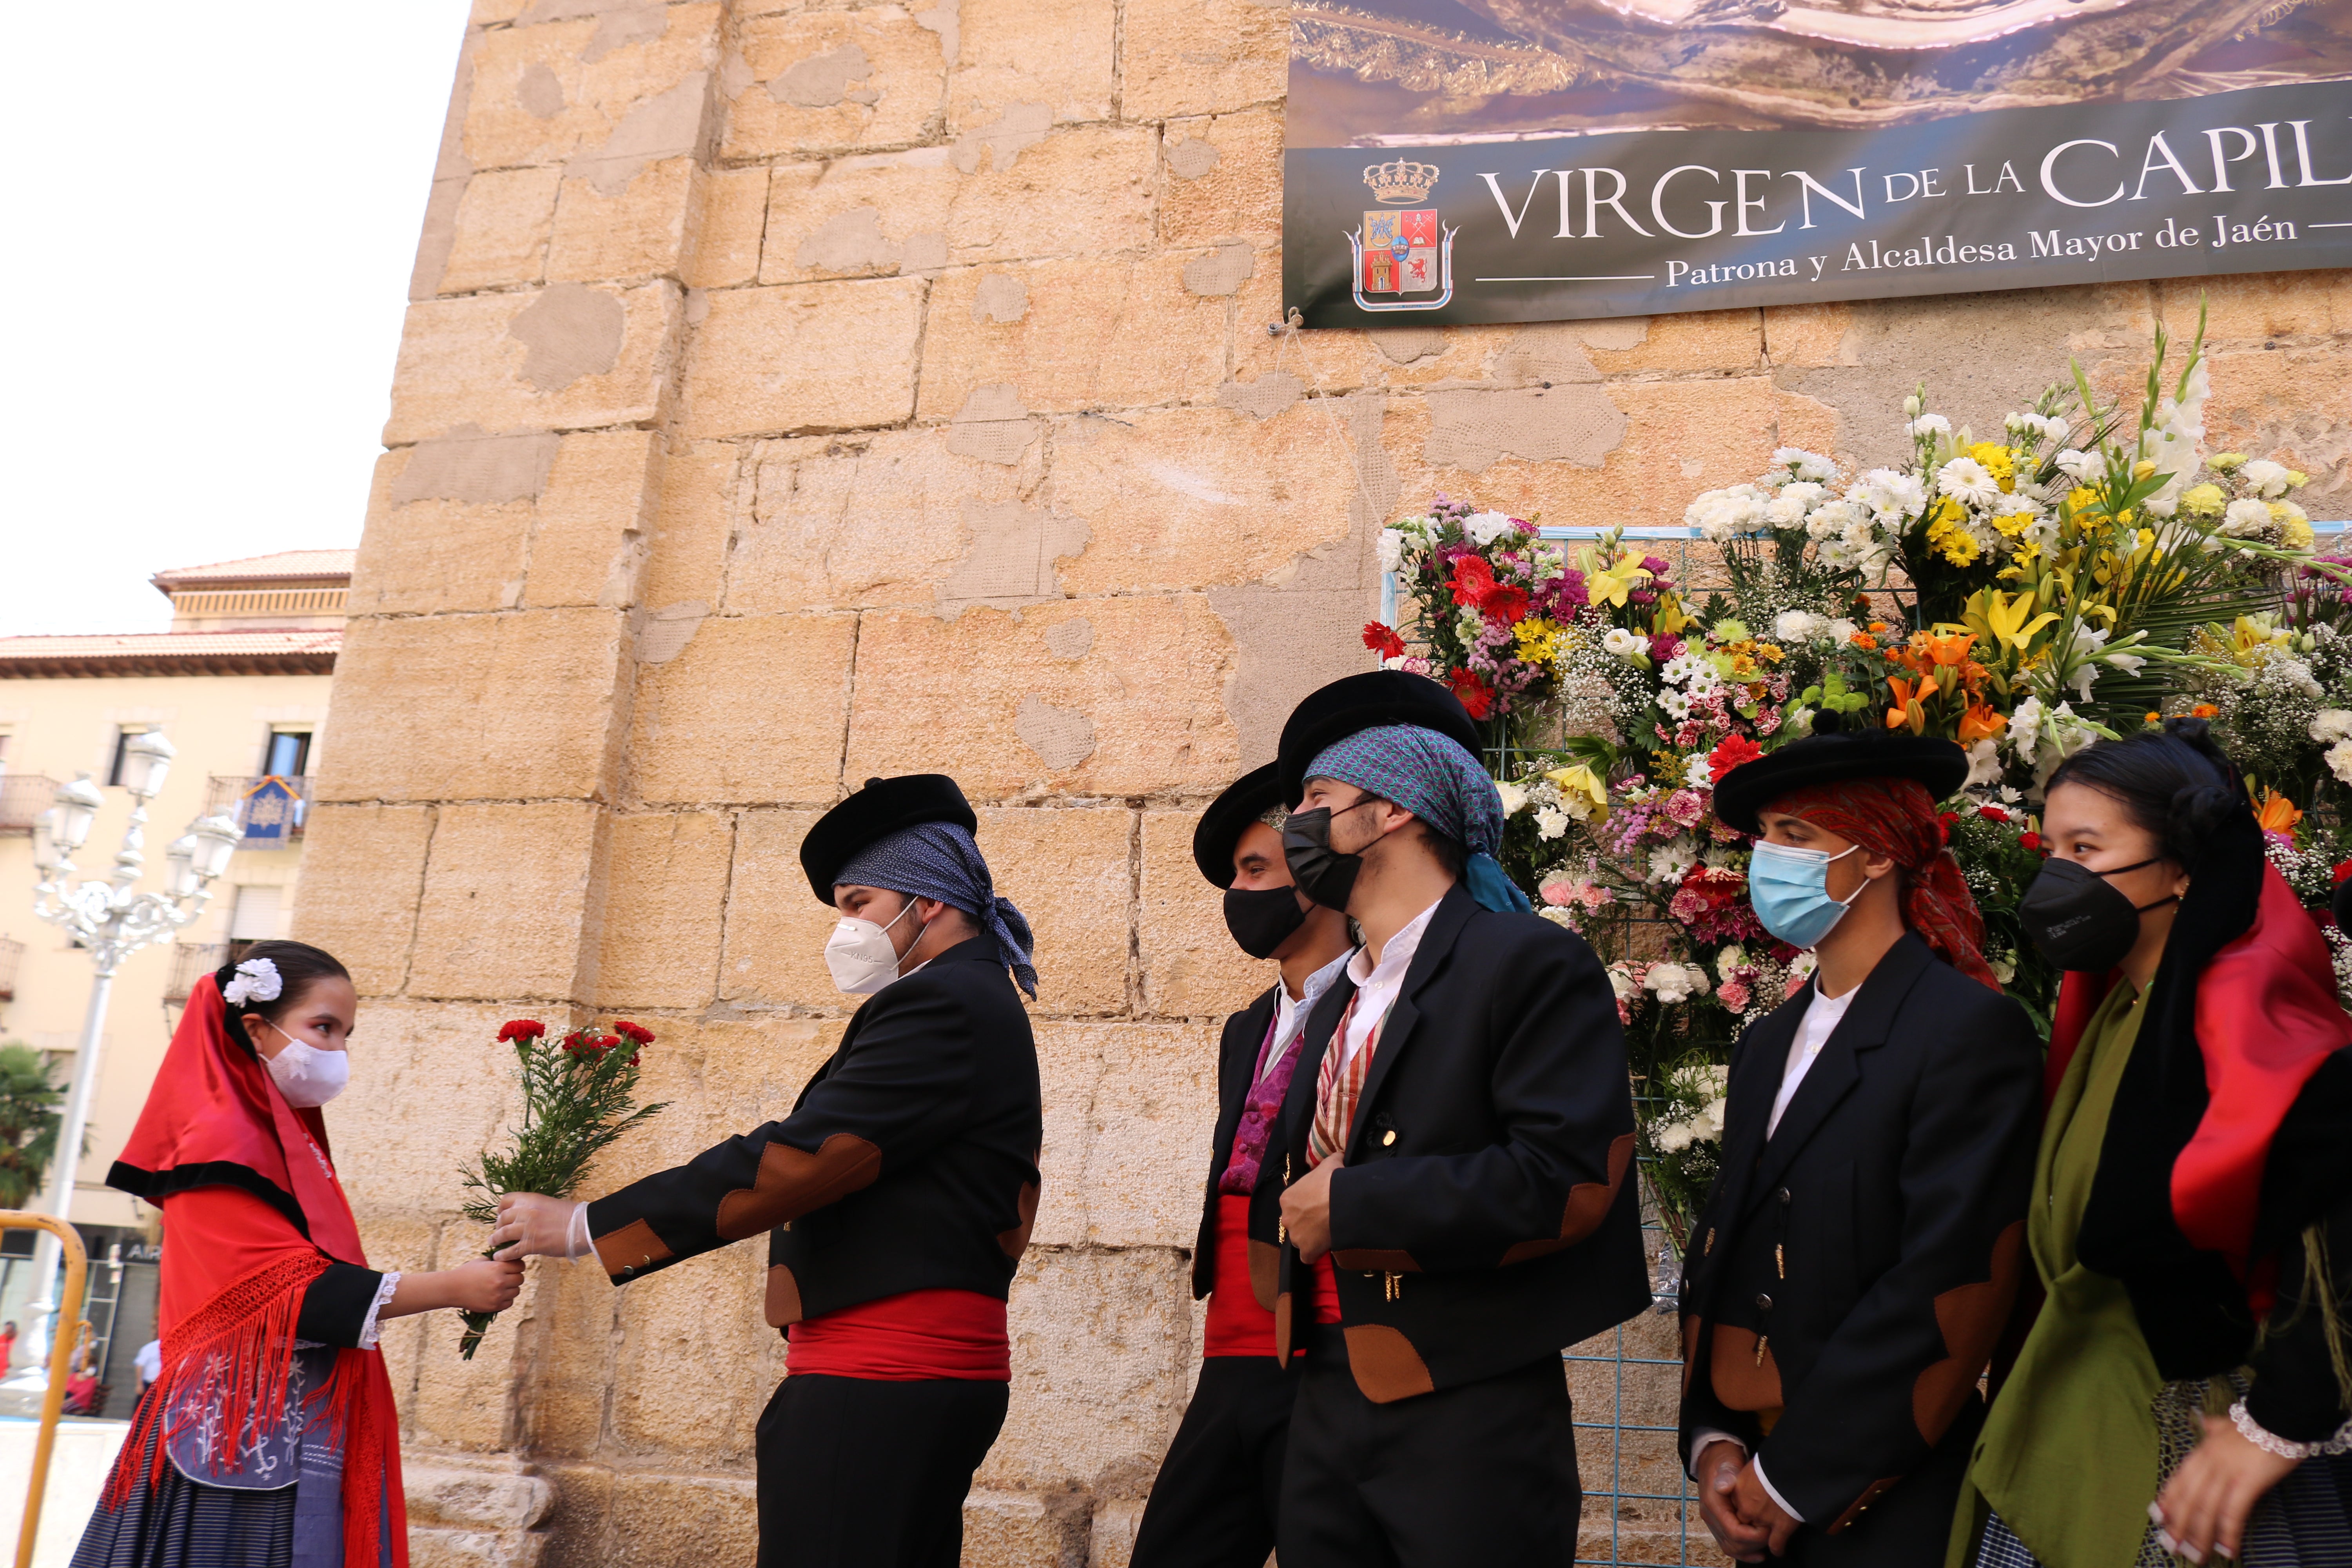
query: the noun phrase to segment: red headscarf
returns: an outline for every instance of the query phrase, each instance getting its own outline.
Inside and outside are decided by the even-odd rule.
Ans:
[[[1892,858],[1905,873],[1905,923],[1957,969],[1997,992],[2002,988],[1983,957],[1984,924],[1957,862],[1946,846],[1946,833],[1927,788],[1914,780],[1878,776],[1809,784],[1770,802],[1769,809],[1803,819],[1873,853]]]

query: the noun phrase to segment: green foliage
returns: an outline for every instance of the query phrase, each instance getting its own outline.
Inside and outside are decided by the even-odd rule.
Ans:
[[[21,1210],[40,1191],[44,1176],[56,1153],[65,1090],[52,1077],[53,1068],[45,1054],[19,1041],[0,1044],[0,1207]]]

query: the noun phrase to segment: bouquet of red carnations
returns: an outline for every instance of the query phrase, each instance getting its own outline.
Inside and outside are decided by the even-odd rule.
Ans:
[[[485,1225],[496,1224],[498,1196],[514,1192],[568,1197],[594,1157],[626,1131],[666,1108],[664,1103],[635,1105],[642,1048],[655,1040],[654,1032],[628,1020],[614,1020],[609,1031],[584,1026],[549,1045],[544,1023],[520,1018],[502,1025],[497,1038],[512,1045],[519,1058],[524,1106],[521,1128],[513,1131],[510,1152],[484,1152],[475,1165],[462,1170],[463,1185],[476,1194],[462,1206],[465,1217]],[[471,1360],[495,1314],[466,1312],[461,1357]]]

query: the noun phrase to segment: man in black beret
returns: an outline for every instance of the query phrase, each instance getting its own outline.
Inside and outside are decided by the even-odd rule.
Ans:
[[[1202,1370],[1193,1394],[1155,1482],[1130,1558],[1131,1568],[1260,1568],[1274,1547],[1282,1466],[1297,1381],[1276,1353],[1273,1308],[1277,1254],[1279,1161],[1266,1163],[1269,1138],[1303,1048],[1307,1023],[1323,996],[1339,984],[1352,947],[1345,917],[1298,894],[1285,860],[1279,830],[1286,815],[1274,763],[1244,775],[1204,812],[1193,838],[1194,859],[1205,879],[1223,892],[1224,920],[1237,945],[1253,958],[1276,961],[1277,982],[1225,1023],[1219,1058],[1219,1111],[1192,1267],[1194,1297],[1208,1297]]]
[[[1004,1416],[1010,1368],[1004,1301],[1036,1213],[1043,1120],[1035,1045],[1016,984],[1034,996],[1029,927],[1016,908],[998,895],[973,837],[977,819],[951,778],[916,775],[870,781],[814,825],[801,850],[813,894],[842,913],[824,954],[838,986],[866,999],[790,1114],[588,1204],[523,1194],[500,1199],[499,1257],[595,1255],[616,1286],[762,1231],[770,1237],[765,1320],[790,1339],[789,1369],[757,1426],[760,1563],[953,1568],[961,1555],[963,1498]]]
[[[1817,959],[1811,983],[1747,1029],[1732,1053],[1719,1179],[1695,1219],[1680,1299],[1685,1367],[1679,1438],[1709,1530],[1734,1558],[1874,1568],[1934,1568],[1944,1562],[1960,1484],[1985,1408],[1977,1388],[2022,1278],[2024,1222],[2039,1130],[2041,1058],[2036,1031],[1986,963],[1981,919],[1948,849],[1936,804],[1963,784],[1968,760],[1953,742],[1875,730],[1800,738],[1724,775],[1713,801],[1721,820],[1757,839],[1748,870],[1751,904],[1769,932]]]
[[[1635,1134],[1625,1047],[1608,975],[1582,938],[1535,915],[1494,859],[1505,821],[1497,789],[1475,754],[1481,737],[1456,699],[1433,680],[1380,670],[1338,681],[1307,698],[1286,726],[1278,755],[1281,786],[1305,792],[1283,831],[1291,873],[1314,900],[1356,919],[1365,943],[1311,1018],[1277,1136],[1284,1168],[1277,1343],[1307,1345],[1286,1460],[1278,1549],[1282,1568],[1453,1568],[1470,1563],[1565,1568],[1575,1560],[1581,1495],[1561,1349],[1638,1314],[1652,1303],[1632,1169]]]

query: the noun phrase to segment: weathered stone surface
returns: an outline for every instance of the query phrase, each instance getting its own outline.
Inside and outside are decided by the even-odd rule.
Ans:
[[[720,5],[712,3],[643,8],[618,5],[568,10],[563,17],[479,34],[463,132],[463,152],[477,169],[591,161],[626,165],[649,151],[677,153],[691,149],[699,122],[705,75],[714,58]]]
[[[1276,979],[1276,965],[1247,957],[1236,945],[1223,920],[1221,891],[1202,878],[1192,857],[1192,841],[1200,816],[1191,811],[1148,811],[1142,814],[1139,877],[1138,938],[1144,1012],[1149,1015],[1217,1019],[1241,1007]]]
[[[799,846],[821,811],[755,810],[740,814],[719,972],[719,995],[725,1002],[830,1009],[847,1002],[835,985],[823,958],[823,948],[838,918],[830,906],[817,902],[798,861]]]
[[[1186,1385],[1190,1288],[1186,1258],[1173,1249],[1069,1250],[1032,1247],[1014,1283],[1008,1312],[1013,1372],[1009,1413],[1001,1436],[974,1479],[978,1488],[1035,1490],[1106,1479],[1123,1487],[1129,1474],[1155,1470],[1175,1426]]]
[[[592,427],[641,422],[653,418],[680,310],[676,285],[657,281],[627,289],[588,289],[576,283],[555,284],[544,290],[424,301],[411,306],[403,335],[384,441],[393,446],[413,443],[467,423],[490,431]]]
[[[546,258],[546,275],[550,279],[634,280],[679,273],[693,208],[690,194],[695,182],[695,163],[689,156],[676,156],[650,162],[609,193],[592,178],[566,178],[562,183]]]
[[[1172,246],[1203,245],[1238,238],[1270,247],[1279,243],[1281,223],[1283,128],[1281,112],[1271,108],[1171,121],[1166,128],[1159,220],[1161,243]]]
[[[641,575],[640,602],[656,611],[691,602],[711,606],[720,602],[730,537],[737,519],[741,449],[728,442],[679,442],[672,445],[664,460],[647,561]]]
[[[691,202],[694,217],[680,278],[689,289],[726,288],[750,282],[758,276],[765,222],[769,175],[765,169],[698,170]]]
[[[354,614],[505,609],[520,604],[536,496],[544,484],[558,438],[551,435],[514,437],[457,438],[385,453],[378,460],[370,496],[369,524],[357,552],[348,604]],[[503,499],[472,503],[436,494],[396,501],[410,473],[451,462],[478,468],[463,485],[441,486]],[[520,495],[493,481],[499,467],[519,470]]]
[[[772,172],[760,280],[765,284],[919,271],[946,262],[952,208],[965,183],[945,147],[926,147],[901,153],[848,157],[824,163],[778,164]]]
[[[1653,317],[1599,320],[1563,324],[1565,331],[1572,332],[1594,366],[1606,376],[1647,373],[1717,374],[1751,373],[1764,365],[1765,349],[1762,311],[1751,309],[1665,314]]]
[[[1084,1495],[1069,1492],[997,1491],[975,1489],[963,1504],[964,1561],[992,1568],[1064,1568],[1085,1562],[1090,1536],[1090,1508]]]
[[[1118,1015],[1128,1011],[1129,910],[1135,888],[1130,861],[1136,815],[1121,807],[1060,809],[982,808],[977,840],[989,863],[999,892],[1023,909],[1035,934],[1034,964],[1040,977],[1036,1008],[1055,1015]]]
[[[506,997],[562,1001],[582,993],[583,943],[594,930],[588,903],[598,832],[599,807],[581,801],[540,804],[474,804],[441,805],[424,885],[408,994],[446,998]]]
[[[1046,1085],[1045,1182],[1033,1241],[1040,1246],[1190,1248],[1197,1234],[1206,1160],[1216,1117],[1216,1060],[1221,1021],[1190,1024],[1076,1023],[1055,1020],[1037,1026],[1041,1067]]]
[[[966,263],[1070,253],[1107,255],[1140,249],[1151,243],[1150,205],[1156,173],[1157,133],[1145,126],[1079,126],[1052,132],[1010,158],[1001,150],[975,163],[955,199],[947,228],[949,262]]]
[[[1130,0],[1124,12],[1122,105],[1129,117],[1152,120],[1216,112],[1279,100],[1286,87],[1288,25],[1286,10],[1245,0]]]
[[[556,1502],[555,1489],[546,1479],[520,1472],[518,1461],[461,1467],[446,1464],[404,1467],[404,1490],[412,1526],[497,1531],[527,1530],[544,1522]]]
[[[916,352],[921,324],[922,284],[913,279],[880,279],[800,287],[724,290],[703,296],[709,312],[698,328],[687,384],[686,434],[697,437],[820,431],[897,423],[908,417],[914,406]]]
[[[945,72],[939,37],[895,5],[845,12],[815,11],[749,19],[740,27],[740,75],[720,78],[730,89],[723,152],[730,160],[870,150],[913,144],[941,110]]]
[[[1163,257],[1130,263],[1087,258],[1035,263],[1017,269],[971,268],[948,271],[932,287],[926,331],[919,418],[951,417],[984,384],[1010,386],[1025,410],[1050,414],[1211,398],[1223,378],[1226,342],[1224,301],[1186,291],[1181,279],[1189,257]],[[1025,306],[1009,321],[982,306],[987,289],[1009,281],[1022,286]]]
[[[752,1480],[690,1474],[658,1474],[626,1469],[613,1476],[609,1534],[599,1555],[582,1560],[617,1568],[709,1568],[713,1563],[754,1561],[757,1553],[756,1500]]]
[[[435,815],[430,806],[343,805],[321,804],[312,807],[306,827],[300,898],[296,901],[293,931],[296,938],[338,954],[351,971],[356,990],[365,998],[398,994],[405,976]]]
[[[675,657],[647,666],[640,676],[631,742],[635,792],[653,804],[803,802],[830,796],[835,786],[848,696],[850,660],[858,637],[856,616],[713,616],[701,622]]]
[[[2192,336],[2200,301],[2207,310],[2207,342],[2211,347],[2296,344],[2352,331],[2352,269],[2288,273],[2238,275],[2155,282],[2157,310],[2183,344]]]
[[[1062,572],[1070,591],[1084,594],[1149,591],[1257,581],[1280,571],[1299,554],[1334,542],[1347,534],[1347,500],[1356,482],[1351,450],[1331,413],[1305,404],[1264,421],[1220,408],[1170,410],[1110,420],[1085,418],[1057,422],[1053,436],[1052,503],[1055,510],[1086,521],[1094,542]]]
[[[2275,352],[2224,353],[2212,355],[2209,373],[2213,393],[2205,412],[2209,443],[2216,449],[2234,449],[2283,461],[2310,476],[2311,484],[2295,498],[2314,517],[2341,519],[2352,512],[2352,374],[2344,348],[2338,346]]]
[[[541,282],[544,277],[548,245],[555,213],[559,172],[549,167],[484,172],[469,180],[458,203],[453,240],[436,291],[454,294],[488,288]]]
[[[564,437],[537,505],[523,603],[532,608],[572,605],[623,606],[635,602],[638,576],[646,556],[646,524],[658,477],[654,437],[648,432],[627,430]]]
[[[613,734],[616,689],[624,669],[624,616],[612,609],[558,609],[517,614],[358,620],[348,625],[338,665],[338,694],[368,720],[340,725],[316,789],[320,801],[584,798],[599,790]]]
[[[688,812],[617,816],[609,825],[601,963],[597,971],[597,1002],[605,1010],[635,1011],[653,1007],[688,1008],[705,1005],[716,997],[717,961],[733,838],[731,820],[723,812]]]
[[[958,7],[961,47],[948,87],[947,127],[950,134],[961,133],[996,119],[1006,104],[1042,103],[1056,122],[1099,121],[1111,118],[1116,72],[1114,44],[1118,11],[1113,0],[961,0]]]
[[[845,778],[926,771],[949,772],[976,801],[999,800],[1042,784],[1076,794],[1139,795],[1172,787],[1220,788],[1237,773],[1234,735],[1221,701],[1229,654],[1207,603],[1195,595],[1066,602],[1013,613],[973,608],[950,622],[911,611],[868,611],[861,630]],[[1089,718],[1095,748],[1072,768],[1054,769],[1014,731],[1015,714],[1028,698]],[[1061,621],[1083,615],[1097,634],[1090,654],[1076,662],[1055,658],[1045,637]],[[944,668],[961,672],[952,684],[931,678]]]
[[[615,1358],[611,1421],[614,1447],[622,1453],[666,1456],[670,1463],[741,1473],[751,1469],[758,1416],[785,1369],[784,1341],[762,1321],[762,1299],[767,1262],[765,1236],[669,1267],[620,1290],[620,1339]],[[789,1098],[768,1112],[743,1106],[738,1133],[789,1109]]]

